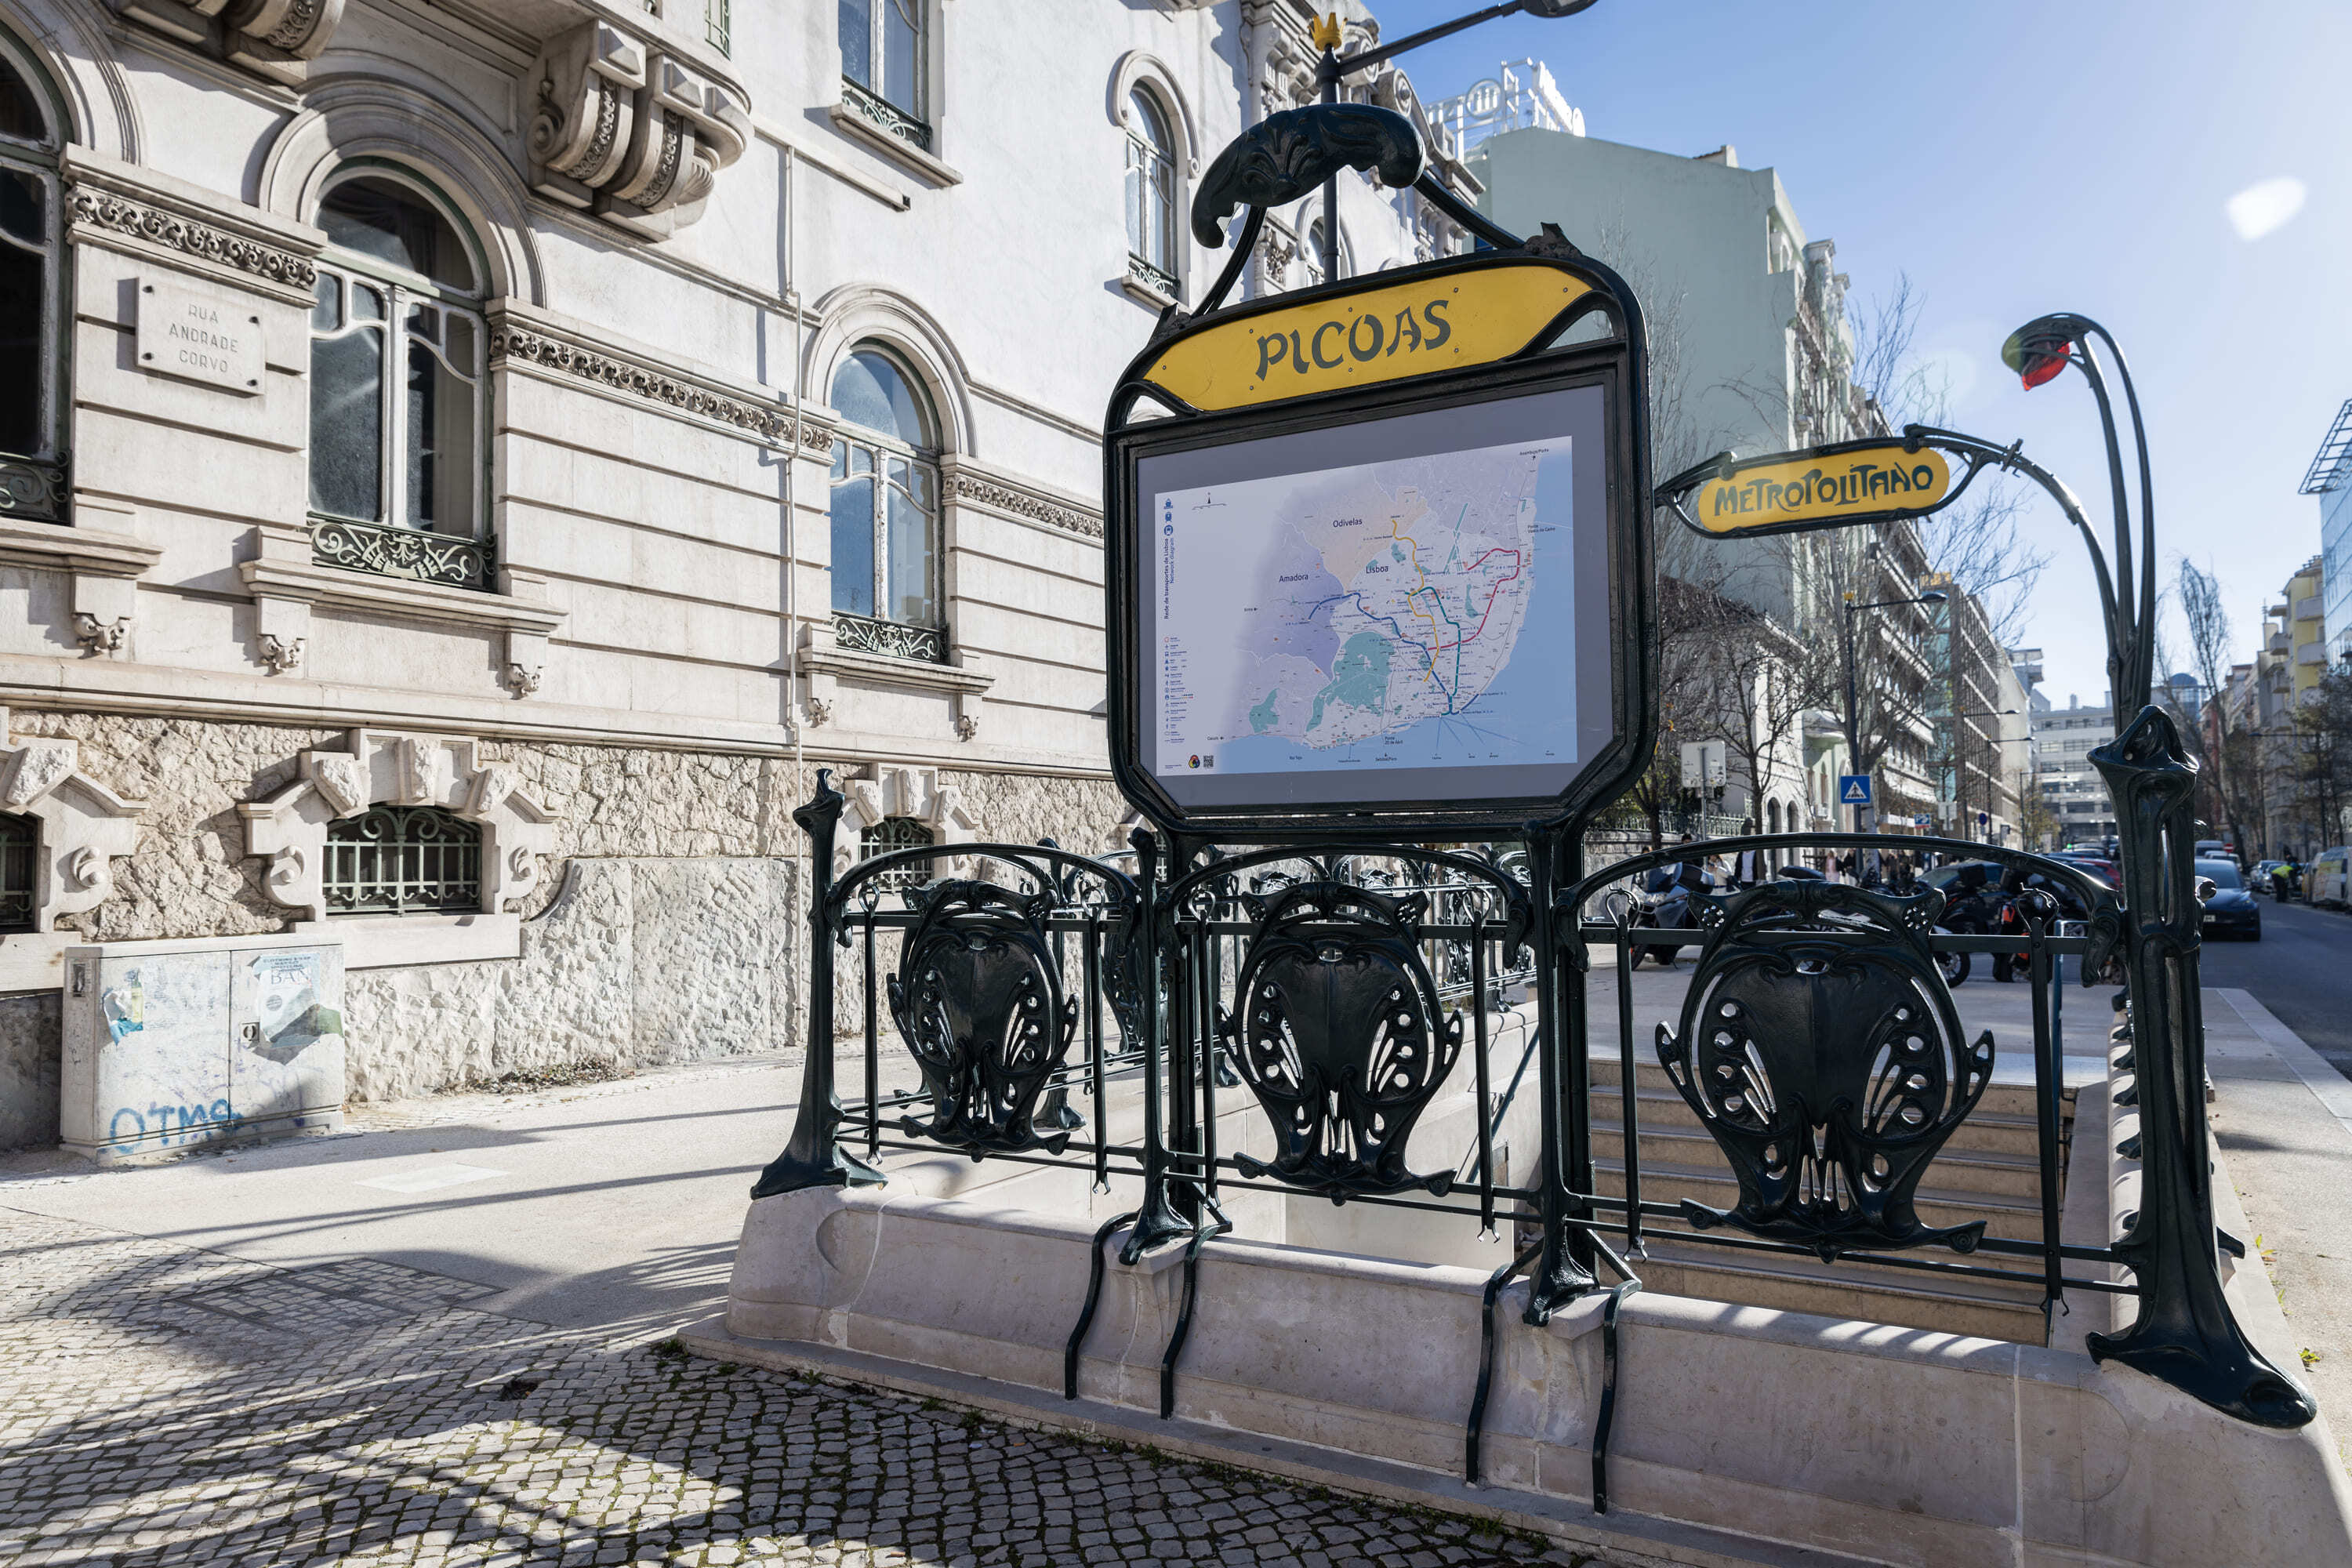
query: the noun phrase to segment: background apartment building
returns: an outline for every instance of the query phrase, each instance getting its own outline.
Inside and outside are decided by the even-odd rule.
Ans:
[[[1832,241],[1810,237],[1775,170],[1744,170],[1729,145],[1694,157],[1616,143],[1532,118],[1473,137],[1465,164],[1485,191],[1480,205],[1506,227],[1556,220],[1573,242],[1621,269],[1643,299],[1652,349],[1654,462],[1661,478],[1726,449],[1753,454],[1887,433],[1885,416],[1853,379],[1855,347]],[[1811,786],[1826,752],[1844,740],[1843,649],[1850,630],[1855,640],[1862,755],[1844,763],[1876,775],[1880,826],[1932,828],[1951,811],[1951,742],[1937,715],[1950,713],[1951,670],[1931,649],[1942,637],[1942,610],[1916,602],[1934,581],[1934,565],[1916,528],[1898,525],[1750,540],[1701,542],[1669,525],[1658,536],[1660,570],[1754,609],[1799,653],[1795,680],[1811,691],[1763,789],[1727,793],[1726,814],[1826,827],[1826,802]],[[1988,708],[1998,657],[1962,678]],[[1436,106],[1439,119],[1474,123],[1477,103],[1456,99]],[[1972,789],[1995,791],[1970,733]],[[1716,725],[1737,731],[1744,715]]]

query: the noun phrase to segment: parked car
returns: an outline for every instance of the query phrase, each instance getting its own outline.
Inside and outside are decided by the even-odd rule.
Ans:
[[[2200,858],[2195,864],[2197,877],[2210,879],[2216,889],[2204,904],[2200,923],[2202,934],[2209,937],[2232,936],[2259,941],[2263,931],[2260,908],[2233,859]]]
[[[2049,858],[2080,868],[2113,890],[2120,889],[2119,868],[2112,858],[2086,851],[2059,851]]]
[[[2314,906],[2342,907],[2352,900],[2352,847],[2339,846],[2323,850],[2305,869],[2305,879],[2306,901]]]
[[[2199,859],[2229,859],[2234,864],[2238,860],[2235,852],[2221,839],[2197,841],[2195,847],[2195,854]]]
[[[2256,863],[2248,877],[2249,885],[2258,893],[2268,891],[2284,900],[2288,887],[2292,885],[2292,863],[2280,858],[2266,858]],[[2284,869],[2289,870],[2289,877],[2282,878],[2279,874]]]

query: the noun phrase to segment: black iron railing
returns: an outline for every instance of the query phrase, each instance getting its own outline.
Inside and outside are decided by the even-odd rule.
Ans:
[[[1487,1294],[1527,1274],[1531,1323],[1587,1290],[1612,1290],[1609,1334],[1639,1259],[1656,1243],[2025,1287],[2051,1314],[2073,1293],[2135,1293],[2106,1276],[2128,1247],[2068,1244],[2060,1225],[2067,1111],[2059,986],[2070,959],[2079,978],[2113,973],[2123,917],[2110,892],[2074,866],[1987,846],[1854,835],[1763,836],[1664,848],[1579,875],[1569,841],[1471,855],[1402,844],[1224,851],[1138,833],[1134,854],[1093,859],[1047,846],[950,844],[874,854],[835,881],[829,870],[843,798],[825,783],[797,816],[813,837],[811,1040],[858,1039],[864,1082],[845,1107],[827,1050],[814,1048],[792,1144],[761,1176],[755,1197],[816,1184],[880,1183],[888,1153],[948,1148],[979,1159],[1086,1168],[1096,1184],[1137,1183],[1142,1201],[1099,1238],[1125,1230],[1122,1261],[1182,1241],[1190,1268],[1239,1192],[1297,1195],[1440,1215],[1524,1243]],[[2041,891],[2021,896],[2021,930],[1990,937],[1937,931],[1942,897],[1791,879],[1698,901],[1697,956],[1676,1021],[1644,1042],[1634,1026],[1636,952],[1660,939],[1615,891],[1647,871],[1696,855],[1889,848],[1897,843],[2037,873],[2088,915],[2062,936],[2058,900]],[[2020,954],[2033,1000],[2031,1077],[2040,1210],[2032,1237],[1988,1235],[1984,1220],[1933,1226],[1916,1209],[1921,1180],[1993,1084],[1994,1044],[1963,1032],[1939,963],[1951,952]],[[1640,1080],[1654,1063],[1714,1141],[1738,1189],[1727,1207],[1646,1196]],[[1441,1097],[1467,1093],[1472,1110],[1459,1158],[1415,1158],[1415,1127]],[[921,1072],[920,1089],[884,1092],[883,1055],[903,1045]],[[1607,1181],[1594,1148],[1596,1107],[1613,1110],[1622,1153]],[[1269,1157],[1220,1145],[1234,1113],[1271,1135]],[[1587,979],[1602,950],[1617,956],[1612,1021]],[[1115,1134],[1109,1106],[1125,1096],[1141,1104],[1140,1128]],[[1167,1411],[1186,1313],[1165,1359]],[[1100,1284],[1100,1247],[1070,1365]],[[1507,1164],[1497,1152],[1506,1125],[1518,1129]],[[1476,1472],[1475,1416],[1465,1464]]]

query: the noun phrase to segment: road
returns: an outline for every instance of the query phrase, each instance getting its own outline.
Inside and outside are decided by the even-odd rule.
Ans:
[[[2208,942],[2203,947],[2202,984],[2209,987],[2243,987],[2345,1076],[2352,1079],[2352,916],[2262,900],[2263,934],[2261,942]]]

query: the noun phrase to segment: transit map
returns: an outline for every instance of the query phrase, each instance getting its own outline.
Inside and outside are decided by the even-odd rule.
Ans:
[[[1565,436],[1162,492],[1156,497],[1159,692],[1156,772],[1170,774],[1506,765],[1576,760],[1573,660],[1572,440]]]

